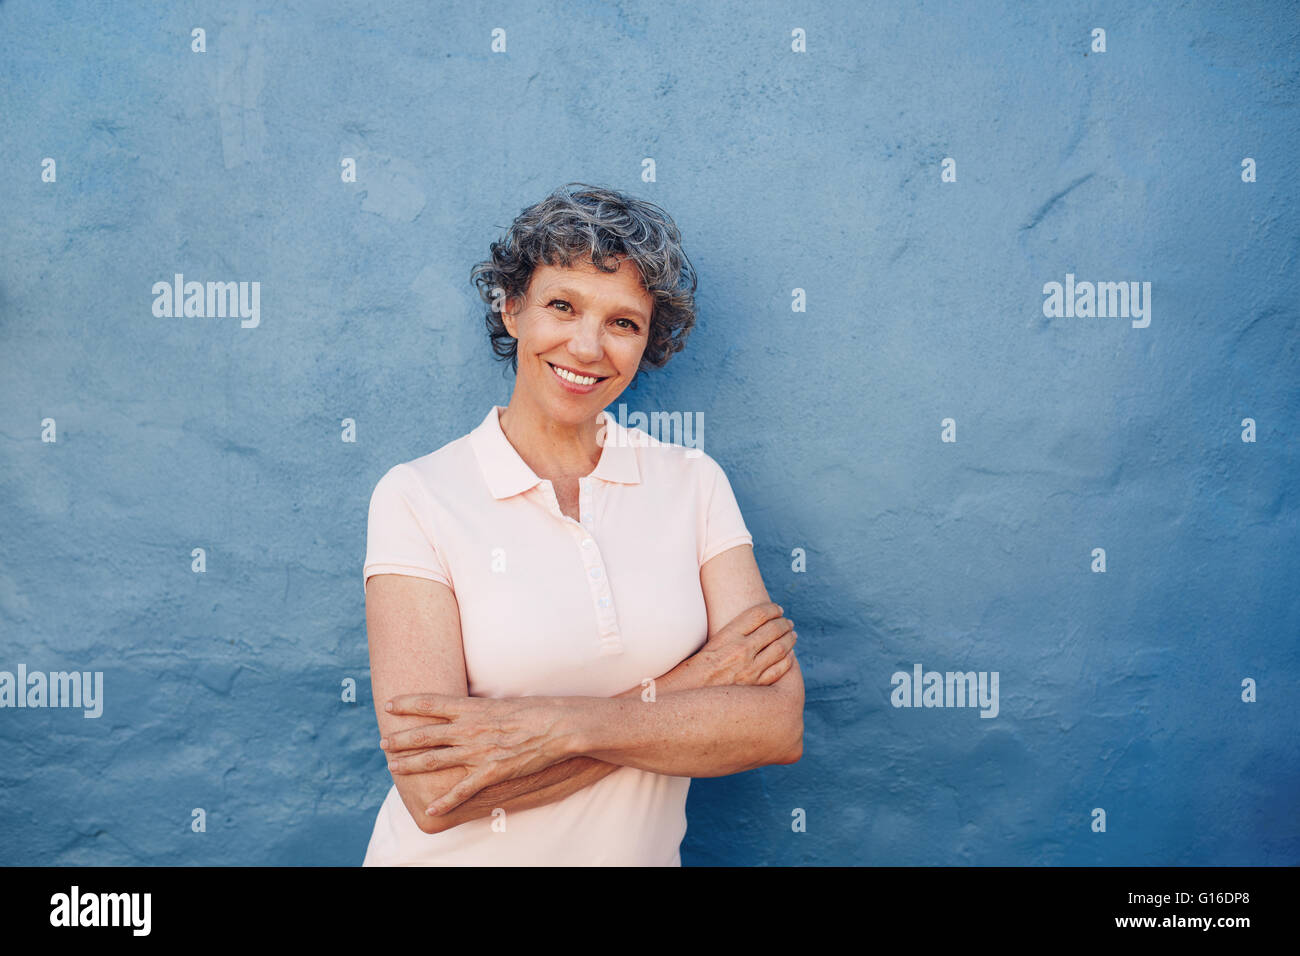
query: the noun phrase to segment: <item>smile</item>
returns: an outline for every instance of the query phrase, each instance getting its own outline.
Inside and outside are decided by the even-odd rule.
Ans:
[[[607,376],[596,377],[596,376],[583,375],[548,362],[548,364],[559,378],[568,383],[582,387],[592,386],[599,382],[604,380]]]

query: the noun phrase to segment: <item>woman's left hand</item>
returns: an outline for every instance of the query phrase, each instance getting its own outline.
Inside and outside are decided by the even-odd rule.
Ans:
[[[468,774],[428,808],[435,815],[449,812],[482,789],[505,780],[527,776],[574,755],[566,750],[568,739],[561,726],[562,708],[547,697],[495,698],[462,697],[434,694],[416,694],[394,697],[385,708],[394,715],[433,717],[442,721],[393,733],[381,741],[393,773],[420,773],[456,767],[466,767]]]

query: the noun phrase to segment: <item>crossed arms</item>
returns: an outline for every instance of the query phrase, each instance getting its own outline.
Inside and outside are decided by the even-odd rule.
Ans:
[[[640,685],[613,697],[544,697],[503,700],[469,698],[457,603],[451,590],[437,581],[382,573],[367,580],[366,605],[373,692],[379,726],[399,796],[422,832],[439,832],[492,813],[493,809],[524,810],[560,800],[625,766],[676,776],[721,776],[769,764],[797,762],[802,752],[803,679],[792,649],[796,637],[792,624],[769,599],[749,544],[719,553],[701,567],[701,585],[707,610],[709,638],[704,648],[655,680],[655,702],[644,702]]]

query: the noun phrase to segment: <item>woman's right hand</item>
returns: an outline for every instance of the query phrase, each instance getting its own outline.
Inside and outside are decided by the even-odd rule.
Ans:
[[[743,611],[711,637],[697,653],[683,662],[694,686],[769,685],[776,682],[790,669],[794,661],[791,651],[797,639],[792,621],[782,616],[784,610],[773,602],[755,605]]]

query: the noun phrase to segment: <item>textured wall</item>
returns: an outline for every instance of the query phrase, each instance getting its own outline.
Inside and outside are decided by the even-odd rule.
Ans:
[[[360,577],[368,493],[385,469],[463,435],[510,394],[510,375],[491,359],[467,271],[518,210],[570,179],[612,185],[661,204],[678,220],[700,277],[700,322],[685,353],[622,397],[630,408],[702,412],[705,448],[729,471],[770,591],[796,621],[808,697],[803,761],[692,784],[684,863],[1298,864],[1297,601],[1297,23],[1294,4],[1062,5],[572,3],[562,19],[527,4],[299,3],[111,4],[0,2],[0,457],[0,669],[103,671],[104,711],[0,709],[0,863],[359,863],[388,781],[371,706]],[[260,320],[155,317],[151,287],[179,272],[191,280],[260,282]],[[999,710],[893,707],[891,674],[923,668],[999,673]],[[1045,315],[1043,286],[1077,280],[1150,282],[1149,320]],[[361,687],[355,705],[339,701],[345,677]],[[357,160],[357,183],[341,181],[342,158]],[[490,51],[492,28],[506,29],[506,53]],[[207,810],[206,833],[191,832],[193,808]]]

